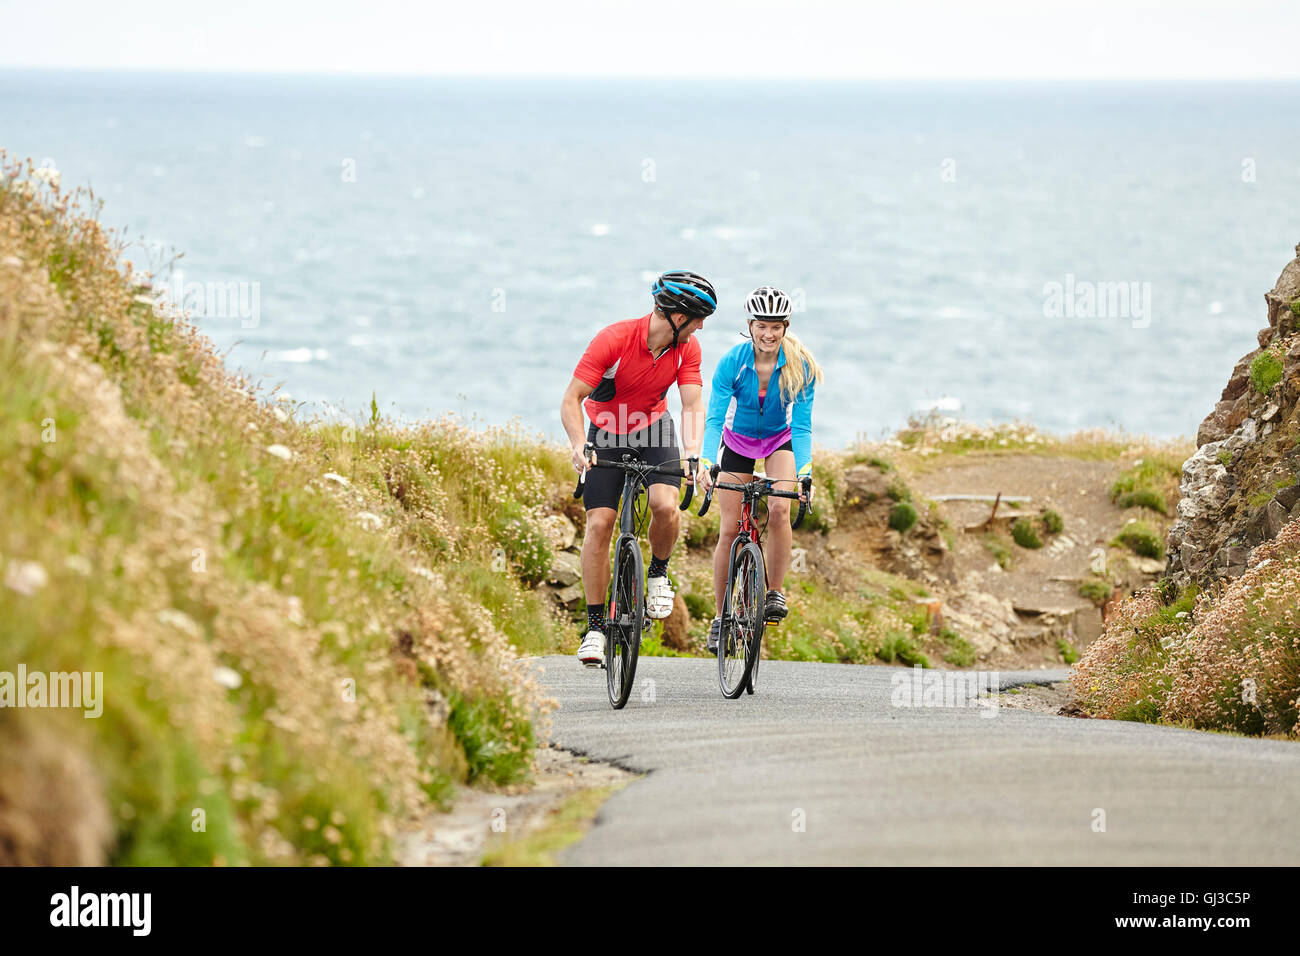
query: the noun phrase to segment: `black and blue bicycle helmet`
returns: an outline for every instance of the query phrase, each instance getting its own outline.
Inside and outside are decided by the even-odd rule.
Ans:
[[[683,270],[664,272],[651,286],[655,303],[665,315],[672,313],[682,313],[694,319],[703,318],[713,313],[717,306],[717,297],[713,285],[697,274]]]

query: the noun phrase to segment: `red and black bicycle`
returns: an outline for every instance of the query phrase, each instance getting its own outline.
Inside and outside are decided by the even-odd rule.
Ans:
[[[800,500],[800,505],[793,527],[798,529],[807,512],[812,479],[802,478],[800,492],[777,491],[773,480],[762,476],[747,483],[718,482],[720,466],[714,465],[709,473],[714,483],[698,512],[701,517],[708,512],[715,489],[738,491],[743,495],[738,534],[730,550],[727,582],[720,611],[720,630],[717,653],[720,688],[725,698],[736,699],[744,690],[753,694],[766,621],[767,574],[762,549],[762,535],[754,517],[754,507],[761,498],[776,497]]]

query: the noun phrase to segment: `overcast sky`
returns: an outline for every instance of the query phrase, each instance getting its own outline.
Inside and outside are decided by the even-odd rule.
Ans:
[[[924,0],[881,3],[849,0],[453,0],[225,0],[214,2],[123,0],[0,0],[0,66],[371,73],[887,78],[1300,78],[1300,3],[1271,0]]]

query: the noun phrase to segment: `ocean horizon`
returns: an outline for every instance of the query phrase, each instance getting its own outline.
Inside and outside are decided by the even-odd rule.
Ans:
[[[127,240],[129,258],[195,307],[195,321],[238,369],[316,406],[362,415],[374,394],[381,409],[407,419],[452,413],[487,424],[519,423],[558,439],[560,396],[586,343],[601,326],[648,311],[650,281],[663,269],[692,268],[717,285],[721,305],[701,336],[705,375],[744,331],[744,294],[762,283],[785,288],[799,305],[790,325],[826,368],[814,415],[815,440],[831,448],[888,434],[929,408],[974,422],[1024,420],[1057,433],[1104,426],[1159,437],[1194,434],[1234,363],[1266,323],[1263,298],[1300,239],[1300,82],[901,82],[478,78],[0,70],[0,148],[59,169],[64,187],[88,185],[103,202],[100,220]]]

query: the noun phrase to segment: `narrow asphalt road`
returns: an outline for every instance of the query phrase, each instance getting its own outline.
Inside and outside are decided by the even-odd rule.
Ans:
[[[1300,743],[1256,740],[1124,722],[1077,719],[975,705],[964,692],[951,695],[952,706],[895,706],[893,678],[912,680],[913,672],[897,668],[762,661],[757,695],[724,701],[717,688],[716,663],[702,659],[642,658],[634,692],[625,710],[613,711],[607,702],[603,671],[586,670],[568,656],[535,660],[560,708],[553,716],[554,745],[646,774],[607,800],[588,835],[563,855],[567,864],[1002,864],[1293,865],[1300,857]],[[1000,674],[1002,686],[1064,678],[1064,670]]]

